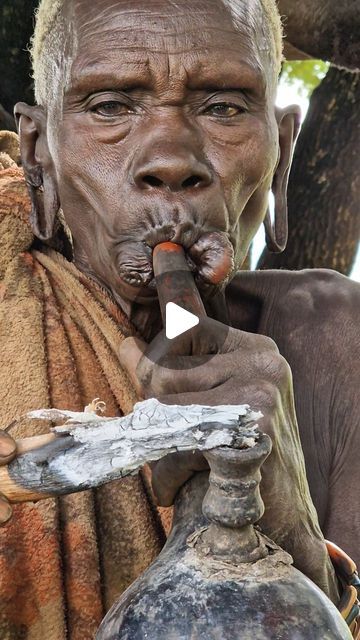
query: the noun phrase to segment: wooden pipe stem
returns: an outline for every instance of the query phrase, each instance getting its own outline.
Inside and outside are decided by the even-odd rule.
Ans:
[[[183,248],[179,245],[171,242],[164,242],[155,247],[153,253],[153,268],[156,281],[161,312],[164,324],[165,323],[166,307],[166,303],[173,302],[193,314],[199,317],[204,317],[207,315],[200,295],[195,283],[193,275],[187,262]]]

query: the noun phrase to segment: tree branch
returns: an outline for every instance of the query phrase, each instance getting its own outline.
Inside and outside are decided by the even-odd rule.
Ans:
[[[332,0],[303,0],[299,2],[292,0],[278,0],[278,7],[282,15],[286,34],[286,39],[292,46],[311,57],[321,59],[353,71],[360,70],[360,17],[359,4],[357,0],[343,0],[339,3]]]

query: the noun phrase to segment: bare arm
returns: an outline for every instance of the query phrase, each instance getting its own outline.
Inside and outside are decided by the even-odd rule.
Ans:
[[[241,304],[238,305],[238,322],[247,322],[248,328],[272,337],[291,366],[294,380],[295,403],[309,486],[324,535],[344,549],[359,566],[360,562],[360,514],[358,492],[360,477],[359,453],[360,449],[360,425],[358,403],[360,372],[360,285],[335,272],[323,270],[313,270],[298,272],[277,271],[255,272],[241,275],[234,284],[236,290],[232,292],[232,298],[241,301],[250,311],[241,318]]]

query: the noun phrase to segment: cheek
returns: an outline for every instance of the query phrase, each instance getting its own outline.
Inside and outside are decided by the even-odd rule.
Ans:
[[[207,152],[212,159],[214,168],[220,177],[227,201],[233,204],[237,211],[241,210],[258,186],[262,184],[267,177],[270,183],[275,168],[277,155],[277,135],[272,122],[264,118],[257,118],[253,116],[246,116],[241,127],[227,127],[226,136],[223,132],[221,139],[213,136]]]
[[[243,129],[233,136],[233,140],[224,147],[220,147],[220,151],[214,157],[218,159],[218,171],[222,178],[226,200],[229,205],[233,230],[233,240],[235,248],[235,261],[237,269],[245,258],[252,240],[264,217],[268,202],[268,195],[277,161],[278,149],[278,136],[276,124],[270,119],[260,119],[248,117]]]
[[[59,132],[56,148],[58,183],[63,187],[63,197],[71,193],[71,198],[85,202],[96,208],[106,205],[108,211],[112,209],[108,206],[117,203],[116,194],[116,187],[123,182],[127,155],[125,147],[120,153],[121,143],[121,137],[117,135],[116,146],[113,140],[99,140],[99,135],[96,128],[88,126],[82,119],[71,116],[65,117]]]
[[[87,236],[89,227],[94,230],[101,241],[110,243],[113,236],[124,230],[130,231],[134,222],[131,218],[119,195],[119,184],[123,183],[123,167],[118,149],[112,150],[111,145],[98,145],[91,135],[85,136],[81,132],[73,132],[73,137],[68,133],[60,136],[57,147],[59,151],[56,155],[56,170],[58,187],[61,206],[65,210],[68,223],[74,236],[81,232],[82,239]]]

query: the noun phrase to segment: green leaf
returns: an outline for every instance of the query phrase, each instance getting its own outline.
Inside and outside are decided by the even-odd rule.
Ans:
[[[320,83],[325,76],[329,68],[330,64],[321,60],[305,60],[303,61],[286,61],[283,65],[281,76],[281,82],[293,87],[295,86],[300,96],[309,99],[313,91]]]

